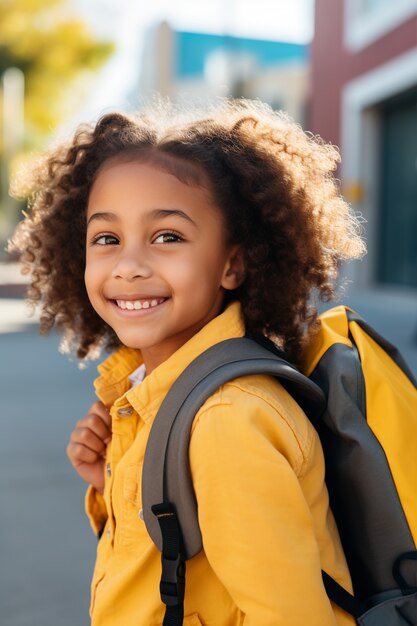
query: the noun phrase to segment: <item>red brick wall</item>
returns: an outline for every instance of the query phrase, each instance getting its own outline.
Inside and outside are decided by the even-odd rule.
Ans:
[[[340,118],[341,92],[344,85],[351,80],[406,52],[417,45],[417,17],[410,19],[357,53],[351,53],[343,47],[343,21],[344,13],[343,0],[316,0],[315,11],[315,35],[312,45],[311,94],[308,126],[311,131],[320,134],[325,140],[340,145]]]

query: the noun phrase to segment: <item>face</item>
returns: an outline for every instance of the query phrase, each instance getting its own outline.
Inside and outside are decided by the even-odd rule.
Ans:
[[[226,290],[236,288],[240,282],[240,254],[237,246],[227,245],[222,213],[213,203],[206,188],[185,185],[174,176],[155,166],[134,161],[126,163],[110,163],[101,170],[91,189],[87,212],[87,229],[85,282],[90,301],[97,313],[115,332],[124,345],[141,350],[148,373],[166,359],[220,312]]]

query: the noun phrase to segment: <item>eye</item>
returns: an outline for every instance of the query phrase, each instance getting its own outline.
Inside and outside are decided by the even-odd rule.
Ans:
[[[103,246],[112,245],[117,245],[119,244],[119,240],[115,236],[107,234],[103,234],[105,235],[99,235],[93,239],[92,243],[95,245]]]
[[[183,239],[178,233],[171,231],[167,231],[159,234],[154,238],[152,243],[161,244],[168,244],[175,243],[183,241]]]

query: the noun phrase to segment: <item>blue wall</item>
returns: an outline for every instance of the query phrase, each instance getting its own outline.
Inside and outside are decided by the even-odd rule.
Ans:
[[[177,77],[195,77],[203,74],[206,57],[217,50],[227,50],[231,52],[251,54],[257,59],[259,65],[263,67],[280,63],[286,63],[290,61],[308,62],[309,49],[308,45],[284,42],[279,42],[246,38],[240,38],[223,35],[186,32],[177,31],[176,36],[176,61],[175,68]]]

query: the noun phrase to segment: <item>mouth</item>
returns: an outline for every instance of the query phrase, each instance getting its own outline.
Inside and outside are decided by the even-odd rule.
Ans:
[[[133,310],[137,311],[155,308],[160,305],[167,300],[167,298],[155,297],[145,298],[132,300],[120,299],[112,299],[112,302],[121,310],[133,311]]]

